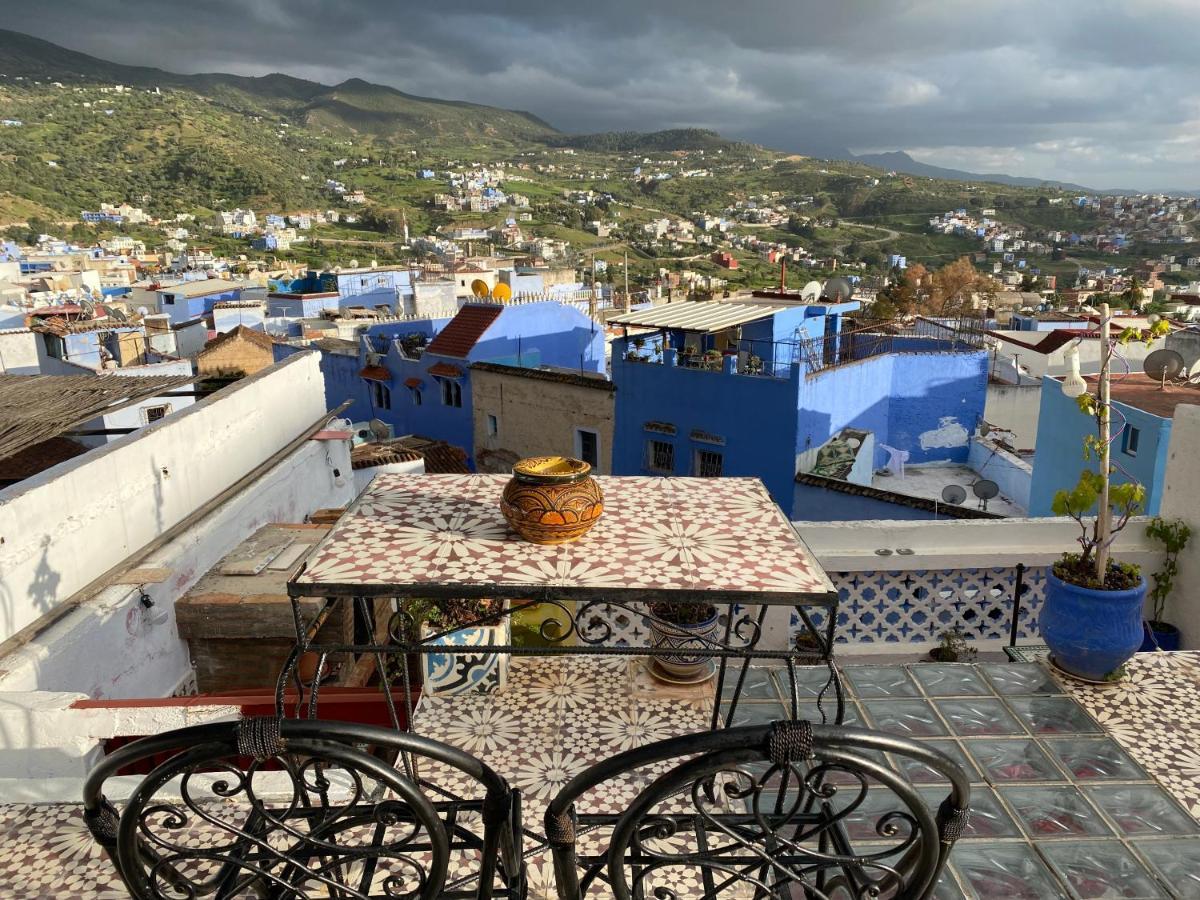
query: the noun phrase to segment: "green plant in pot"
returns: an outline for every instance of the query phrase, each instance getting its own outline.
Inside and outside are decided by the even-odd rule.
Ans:
[[[714,670],[710,663],[711,657],[695,654],[696,649],[713,649],[716,645],[715,636],[720,623],[716,607],[709,603],[665,600],[650,603],[650,622],[652,646],[659,651],[666,651],[655,656],[650,671],[670,682],[700,682],[711,676]]]
[[[1173,589],[1178,570],[1178,556],[1190,541],[1191,529],[1183,520],[1166,520],[1156,516],[1146,527],[1146,535],[1161,544],[1164,550],[1163,564],[1152,576],[1153,583],[1150,589],[1152,615],[1145,625],[1145,638],[1140,649],[1144,651],[1161,650],[1178,650],[1180,646],[1180,633],[1177,627],[1165,621],[1165,604]]]
[[[1072,371],[1063,381],[1062,392],[1075,400],[1080,410],[1095,421],[1095,432],[1084,439],[1084,460],[1098,464],[1096,469],[1084,468],[1075,487],[1056,492],[1051,507],[1055,515],[1071,517],[1080,527],[1080,553],[1065,553],[1047,576],[1046,597],[1040,619],[1042,638],[1049,647],[1054,664],[1067,673],[1086,680],[1099,682],[1118,678],[1126,661],[1140,648],[1143,638],[1143,608],[1147,585],[1136,566],[1113,559],[1110,551],[1115,537],[1145,505],[1145,487],[1134,482],[1112,484],[1110,449],[1113,438],[1110,375],[1112,351],[1109,307],[1104,304],[1101,317],[1101,363],[1094,394],[1079,374],[1078,348],[1068,351]],[[1156,321],[1146,334],[1127,327],[1115,340],[1122,345],[1138,338],[1148,343],[1168,330],[1165,322]]]

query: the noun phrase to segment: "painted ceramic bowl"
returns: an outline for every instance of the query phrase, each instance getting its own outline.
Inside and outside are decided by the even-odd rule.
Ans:
[[[513,466],[513,476],[504,489],[500,505],[502,513],[511,528],[528,541],[538,544],[557,544],[576,540],[589,530],[603,513],[603,494],[590,474],[591,466],[582,460],[558,456],[524,458]]]

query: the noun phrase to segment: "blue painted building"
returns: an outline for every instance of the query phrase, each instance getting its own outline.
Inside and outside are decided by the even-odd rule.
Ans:
[[[339,296],[337,292],[293,293],[274,292],[268,294],[266,300],[267,316],[287,318],[317,318],[327,311],[336,313],[339,308]]]
[[[1021,331],[1053,331],[1062,329],[1083,330],[1089,329],[1094,326],[1090,320],[1066,314],[1050,312],[1034,313],[1023,313],[1013,312],[1011,320],[1010,330]]]
[[[772,292],[758,292],[753,299],[661,305],[617,317],[613,322],[657,330],[613,341],[612,377],[617,389],[613,473],[691,476],[758,476],[784,510],[793,510],[793,482],[801,460],[848,426],[872,433],[878,466],[887,459],[880,443],[909,451],[911,463],[967,460],[970,436],[982,415],[986,394],[987,352],[957,337],[952,330],[932,322],[905,335],[844,330],[842,317],[858,308],[858,303],[806,303]],[[823,510],[799,510],[799,518],[824,519]]]
[[[189,321],[212,312],[214,305],[221,302],[240,302],[243,288],[243,284],[219,279],[204,279],[185,282],[161,288],[157,291],[159,311],[168,315],[173,324]]]
[[[1200,404],[1200,391],[1191,386],[1169,386],[1161,390],[1158,382],[1137,373],[1114,377],[1111,384],[1114,414],[1112,427],[1111,460],[1116,469],[1112,477],[1114,482],[1140,482],[1146,489],[1145,515],[1158,515],[1162,497],[1174,409],[1179,403]],[[1086,435],[1095,435],[1095,419],[1080,412],[1075,400],[1062,394],[1060,380],[1043,377],[1029,507],[1030,516],[1050,516],[1054,494],[1059,490],[1073,488],[1084,467],[1097,468],[1096,461],[1087,462],[1083,456],[1083,441]],[[1084,376],[1094,389],[1095,376]]]
[[[320,353],[320,367],[324,380],[327,409],[333,410],[349,399],[352,405],[339,415],[353,422],[367,421],[374,417],[371,394],[371,383],[359,375],[363,367],[358,342],[332,338],[323,338],[314,341],[306,347],[277,342],[273,347],[274,357],[277,362],[296,353],[312,350]]]
[[[602,327],[573,307],[551,301],[508,306],[468,303],[451,319],[402,320],[371,325],[362,336],[352,385],[346,360],[323,350],[322,370],[326,377],[326,393],[331,408],[347,398],[356,402],[349,415],[356,421],[378,418],[392,425],[396,435],[417,434],[462,447],[473,459],[474,449],[470,365],[477,361],[529,367],[546,365],[599,373],[606,371],[605,336]]]

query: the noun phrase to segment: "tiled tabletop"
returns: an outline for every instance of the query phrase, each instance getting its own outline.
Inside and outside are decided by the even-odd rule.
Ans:
[[[1200,898],[1200,758],[1194,744],[1200,712],[1200,659],[1193,653],[1141,654],[1131,663],[1128,682],[1100,688],[1061,681],[1040,664],[1004,663],[971,665],[847,666],[848,722],[891,730],[928,742],[958,759],[972,782],[973,817],[934,896],[941,898]],[[572,775],[613,752],[708,727],[712,687],[668,688],[649,679],[638,659],[513,659],[508,688],[500,694],[422,700],[414,722],[421,733],[463,747],[491,764],[525,794],[525,825],[538,831],[546,803]],[[79,819],[78,806],[0,806],[0,897],[121,897],[120,886]],[[778,669],[751,669],[734,719],[738,724],[785,717],[787,692]],[[580,812],[620,812],[658,770],[648,769],[586,794]],[[820,693],[827,671],[799,668],[802,716],[819,722],[833,707]],[[931,771],[895,758],[883,759],[937,803],[946,793]],[[530,898],[554,898],[552,870],[546,855],[529,858]],[[422,773],[453,791],[467,788],[432,770]],[[682,884],[679,900],[699,895]],[[586,835],[582,843],[600,843],[601,835]]]
[[[759,603],[795,603],[801,600],[836,600],[836,592],[824,571],[757,478],[704,479],[636,477],[597,477],[605,499],[605,512],[593,529],[577,541],[549,547],[526,542],[509,529],[498,506],[508,475],[385,475],[377,476],[314,551],[304,571],[289,586],[294,595],[437,594],[532,597],[550,591],[557,599],[589,598],[600,592],[613,601],[658,594],[718,601],[738,599]]]

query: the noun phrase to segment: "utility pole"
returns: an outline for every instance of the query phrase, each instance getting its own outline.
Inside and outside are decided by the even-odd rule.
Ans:
[[[1099,419],[1100,461],[1102,484],[1099,502],[1098,519],[1097,577],[1102,590],[1106,578],[1111,524],[1111,517],[1108,513],[1110,502],[1109,476],[1110,472],[1110,368],[1111,358],[1109,333],[1111,312],[1107,302],[1101,306],[1100,346],[1101,362],[1099,377]]]
[[[630,309],[629,279],[628,260],[628,252],[627,249],[623,252],[624,282],[624,305],[623,303],[624,312],[628,312]]]

